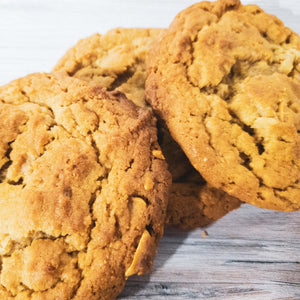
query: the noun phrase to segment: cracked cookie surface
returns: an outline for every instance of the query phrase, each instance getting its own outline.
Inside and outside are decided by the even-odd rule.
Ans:
[[[255,5],[244,6],[237,0],[220,0],[215,2],[200,2],[188,8],[177,15],[167,31],[163,33],[150,53],[148,69],[149,75],[146,82],[146,98],[160,117],[164,119],[173,137],[184,151],[193,165],[209,183],[242,200],[260,207],[286,211],[300,210],[300,169],[300,40],[298,35],[288,28],[276,17],[268,14]]]
[[[109,92],[79,80],[58,74],[35,73],[0,87],[0,295],[0,299],[112,299],[120,293],[127,277],[135,273],[142,274],[149,271],[163,230],[168,190],[171,180],[165,161],[159,157],[160,150],[157,140],[155,121],[150,111],[137,107],[120,92]]]
[[[120,90],[131,100],[136,104],[142,107],[146,107],[145,96],[146,62],[151,44],[164,29],[115,28],[109,31],[104,35],[96,34],[82,40],[64,54],[53,70],[64,72],[71,76],[101,85],[109,90]],[[167,223],[180,227],[189,228],[206,225],[218,219],[230,211],[240,206],[240,201],[208,185],[194,170],[184,153],[170,135],[163,125],[159,123],[158,130],[159,142],[173,178],[173,183],[170,190],[169,203],[167,211]]]

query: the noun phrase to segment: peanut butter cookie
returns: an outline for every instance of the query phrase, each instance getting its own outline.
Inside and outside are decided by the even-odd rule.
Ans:
[[[143,274],[151,268],[157,245],[162,234],[166,210],[167,193],[171,178],[157,142],[157,132],[154,119],[150,111],[136,106],[120,92],[109,92],[80,80],[58,74],[36,73],[12,82],[0,88],[0,267],[0,299],[113,299],[120,293],[127,277],[135,273]]]
[[[300,37],[286,26],[276,17],[266,13],[256,5],[243,5],[237,0],[221,0],[214,2],[202,2],[195,4],[178,14],[168,29],[161,34],[149,55],[149,76],[146,83],[146,98],[159,116],[164,119],[172,136],[184,151],[193,165],[210,184],[243,201],[265,208],[287,211],[292,211],[300,209],[300,83]]]

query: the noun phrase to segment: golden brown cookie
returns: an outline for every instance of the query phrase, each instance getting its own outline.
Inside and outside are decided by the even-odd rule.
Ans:
[[[96,34],[81,40],[73,47],[66,52],[64,56],[60,59],[54,68],[54,71],[64,71],[70,76],[96,84],[106,88],[110,91],[117,90],[126,94],[127,98],[132,100],[136,104],[143,107],[146,106],[144,94],[144,90],[146,75],[146,70],[145,61],[148,54],[149,47],[155,37],[159,34],[162,29],[151,29],[133,28],[129,29],[123,28],[118,28],[108,31],[105,35]]]
[[[37,299],[112,299],[120,293],[128,276],[147,272],[151,268],[157,245],[163,231],[168,187],[171,183],[171,178],[157,142],[157,132],[154,119],[150,111],[136,106],[120,92],[109,92],[80,80],[58,74],[36,73],[12,82],[0,88],[0,202],[0,299]]]
[[[53,70],[58,71],[63,71],[69,75],[80,79],[99,84],[105,87],[109,90],[119,90],[125,93],[128,99],[130,99],[139,106],[146,107],[146,103],[144,99],[144,88],[146,76],[146,61],[150,47],[153,41],[163,29],[134,29],[118,28],[109,31],[104,35],[96,34],[80,41],[65,54],[59,61]],[[240,206],[240,202],[236,199],[218,191],[205,183],[205,181],[189,182],[186,177],[190,172],[194,173],[193,168],[184,153],[170,135],[163,125],[159,123],[158,134],[159,142],[172,174],[173,180],[169,202],[170,206],[168,210],[167,223],[181,227],[189,227],[202,226],[216,220],[230,211]],[[214,205],[215,209],[208,210],[207,207]],[[201,201],[205,198],[205,204]],[[214,204],[219,203],[218,207]]]
[[[300,210],[300,134],[300,40],[298,35],[288,28],[276,17],[268,14],[255,5],[244,6],[237,0],[223,0],[215,2],[200,2],[179,13],[168,29],[161,34],[149,56],[149,75],[146,85],[146,97],[154,109],[166,123],[173,137],[184,151],[193,165],[210,184],[243,201],[265,208],[287,211]]]

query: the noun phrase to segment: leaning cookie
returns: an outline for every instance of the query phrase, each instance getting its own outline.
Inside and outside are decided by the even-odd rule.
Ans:
[[[128,276],[147,272],[151,267],[158,243],[163,231],[166,208],[167,193],[171,178],[157,142],[155,122],[150,111],[139,108],[119,92],[109,92],[80,80],[56,74],[36,73],[12,82],[0,88],[0,199],[1,203],[0,218],[0,299],[37,299],[112,299],[120,293]]]
[[[55,71],[62,71],[71,76],[101,85],[109,90],[119,90],[125,93],[128,98],[141,107],[146,107],[144,91],[146,76],[146,61],[150,47],[153,41],[165,29],[134,29],[118,28],[109,31],[104,35],[96,34],[81,40],[62,57],[54,68]],[[173,180],[169,201],[167,222],[173,225],[186,228],[188,227],[203,226],[216,220],[230,211],[240,206],[240,201],[213,188],[203,180],[197,181],[186,179],[189,174],[194,171],[186,156],[161,123],[159,123],[158,134],[159,142],[172,174]],[[215,209],[208,209],[208,207],[215,207]]]
[[[179,13],[167,30],[163,32],[149,55],[149,76],[146,83],[146,97],[156,112],[165,121],[172,136],[179,144],[193,165],[210,184],[243,201],[265,208],[287,211],[300,210],[300,84],[300,40],[298,35],[288,28],[276,17],[265,13],[262,9],[254,5],[243,6],[238,0],[221,0],[216,2],[204,2],[198,3]]]

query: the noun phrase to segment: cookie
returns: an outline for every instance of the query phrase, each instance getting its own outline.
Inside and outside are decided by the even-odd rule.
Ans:
[[[105,35],[96,34],[81,40],[73,47],[67,51],[63,57],[57,63],[53,70],[66,72],[69,76],[78,78],[101,86],[106,88],[110,91],[117,90],[126,94],[127,98],[132,100],[136,104],[143,107],[146,106],[144,94],[144,90],[146,75],[146,70],[145,61],[148,54],[149,47],[153,40],[163,29],[151,29],[133,28],[129,29],[123,28],[117,28],[109,31]]]
[[[241,204],[239,200],[229,195],[223,191],[215,188],[206,182],[196,170],[192,170],[189,174],[172,184],[168,200],[167,213],[167,218],[166,223],[184,229],[191,229],[206,226],[216,221],[231,211],[238,208]]]
[[[108,92],[101,88],[61,74],[36,73],[17,80],[0,88],[0,202],[0,299],[39,299],[113,299],[120,293],[127,277],[135,273],[142,274],[150,270],[159,240],[162,235],[166,210],[168,188],[171,183],[171,178],[157,142],[157,131],[152,113],[135,105],[119,92]]]
[[[135,29],[117,28],[109,31],[104,35],[96,34],[80,41],[65,54],[59,61],[54,69],[85,81],[96,83],[110,90],[119,90],[125,93],[128,99],[132,100],[136,104],[142,107],[146,107],[144,88],[146,77],[146,61],[150,47],[153,41],[165,29]],[[162,122],[158,122],[158,139],[172,175],[173,179],[173,183],[170,194],[167,223],[181,227],[187,228],[206,225],[235,208],[239,207],[241,203],[236,199],[227,195],[223,197],[225,193],[221,193],[214,188],[207,186],[204,180],[188,182],[186,178],[188,174],[195,172],[189,161],[184,153],[175,141],[174,141]],[[215,210],[208,210],[210,199],[213,206],[216,202],[222,204]],[[205,198],[206,204],[202,203],[202,197]],[[193,217],[193,210],[195,213]],[[184,215],[186,211],[188,214]]]
[[[287,211],[300,210],[300,141],[299,137],[300,123],[300,37],[274,16],[266,13],[256,5],[243,5],[237,0],[221,0],[216,2],[201,2],[193,5],[177,15],[168,29],[162,33],[150,52],[148,62],[149,75],[146,82],[146,97],[156,112],[166,123],[172,136],[184,151],[192,164],[211,185],[245,202],[264,208]]]

